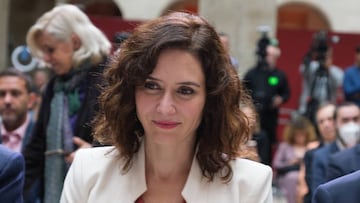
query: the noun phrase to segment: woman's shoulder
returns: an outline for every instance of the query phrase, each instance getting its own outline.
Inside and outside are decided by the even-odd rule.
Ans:
[[[94,147],[92,148],[80,149],[76,152],[74,160],[71,165],[70,170],[73,175],[77,180],[80,176],[83,181],[85,181],[91,187],[98,182],[106,181],[110,181],[113,174],[117,174],[124,164],[122,160],[118,155],[118,150],[114,147]],[[96,182],[92,181],[96,180]]]
[[[113,198],[121,200],[125,200],[129,193],[129,183],[134,180],[133,176],[129,176],[121,172],[124,162],[118,155],[119,153],[115,147],[93,147],[95,148],[80,149],[76,152],[74,160],[68,172],[64,183],[63,198],[73,200],[67,202],[113,202]]]
[[[74,162],[81,162],[81,165],[90,165],[99,166],[94,168],[96,168],[105,167],[116,162],[121,162],[119,158],[118,157],[118,151],[115,147],[111,146],[108,146],[104,147],[95,147],[91,148],[79,149],[76,153],[75,157]],[[95,161],[98,164],[94,165]]]
[[[233,175],[229,185],[235,191],[240,191],[241,197],[242,202],[271,202],[272,190],[272,180],[273,178],[272,173],[272,169],[268,166],[261,163],[246,159],[238,158],[231,163]]]
[[[257,173],[260,173],[266,175],[272,175],[272,169],[268,166],[264,164],[254,161],[248,159],[240,158],[236,158],[232,163],[232,165],[234,176],[247,176],[250,174],[254,174],[256,177]]]
[[[108,159],[117,155],[118,153],[116,152],[118,152],[114,146],[103,146],[101,147],[83,148],[79,149],[76,153],[75,157],[81,157],[81,159]]]
[[[246,159],[240,158],[235,159],[231,164],[233,172],[233,176],[232,181],[236,183],[236,182],[240,182],[249,184],[249,186],[252,185],[264,184],[271,183],[272,179],[272,168],[264,164],[254,161]]]

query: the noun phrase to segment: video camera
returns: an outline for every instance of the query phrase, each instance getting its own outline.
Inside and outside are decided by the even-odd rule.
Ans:
[[[336,43],[340,40],[339,39],[336,35],[330,38],[329,39],[327,31],[323,30],[320,31],[314,34],[312,42],[311,42],[309,51],[307,53],[304,58],[304,62],[303,62],[306,67],[309,66],[312,61],[316,61],[319,63],[320,67],[325,67],[325,65],[326,55],[330,47],[329,44],[332,43]]]
[[[330,100],[330,94],[329,83],[323,81],[330,81],[327,79],[323,79],[329,77],[329,73],[327,63],[326,65],[326,60],[328,56],[328,52],[330,49],[330,43],[336,43],[340,40],[336,35],[331,38],[328,37],[328,33],[323,30],[318,32],[313,35],[313,41],[311,42],[309,51],[306,54],[303,60],[304,69],[303,70],[305,77],[309,86],[309,95],[306,102],[306,110],[303,115],[309,118],[315,124],[315,112],[322,101]]]
[[[257,43],[257,48],[256,52],[257,58],[257,67],[261,67],[268,66],[267,62],[266,61],[266,57],[267,53],[266,49],[267,47],[270,43],[270,38],[268,37],[268,33],[270,29],[270,27],[268,26],[260,26],[256,28],[261,34],[261,36]]]

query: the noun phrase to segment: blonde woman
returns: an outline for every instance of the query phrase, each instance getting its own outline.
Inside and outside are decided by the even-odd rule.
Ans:
[[[26,168],[25,199],[43,199],[44,203],[53,202],[59,202],[63,183],[68,167],[72,160],[77,149],[91,146],[93,139],[91,135],[92,128],[89,124],[95,115],[97,99],[99,92],[98,87],[100,83],[105,61],[111,49],[111,44],[102,32],[92,24],[88,17],[76,6],[64,4],[56,7],[42,15],[30,29],[27,34],[27,42],[32,54],[47,63],[55,75],[49,82],[43,96],[37,123],[34,129],[32,139],[25,151]]]

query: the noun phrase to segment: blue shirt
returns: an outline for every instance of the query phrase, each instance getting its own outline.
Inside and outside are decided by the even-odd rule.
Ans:
[[[349,101],[355,102],[359,107],[360,105],[360,67],[359,67],[355,65],[348,67],[345,71],[345,72],[343,84],[343,88],[346,100]],[[357,93],[357,97],[356,95]]]

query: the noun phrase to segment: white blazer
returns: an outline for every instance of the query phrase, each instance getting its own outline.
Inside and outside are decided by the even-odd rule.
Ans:
[[[121,172],[124,162],[123,160],[117,158],[118,151],[113,147],[99,147],[79,150],[76,154],[75,158],[66,177],[60,203],[134,203],[147,189],[145,175],[145,162],[144,147],[142,143],[141,148],[134,158],[132,168],[126,173]],[[231,162],[233,172],[233,176],[230,182],[224,184],[219,177],[210,182],[202,176],[201,170],[195,157],[187,180],[181,194],[187,203],[272,203],[272,171],[270,167],[256,162],[245,159],[237,159]]]

